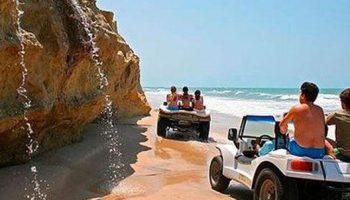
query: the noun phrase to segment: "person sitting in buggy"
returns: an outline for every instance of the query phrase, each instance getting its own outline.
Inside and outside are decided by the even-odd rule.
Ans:
[[[305,156],[316,159],[324,158],[326,152],[325,147],[325,121],[323,109],[319,106],[314,103],[317,98],[319,91],[319,89],[316,84],[308,82],[304,82],[300,88],[299,105],[296,105],[291,108],[286,116],[281,120],[280,127],[282,133],[287,133],[288,127],[288,123],[291,122],[295,125],[294,137],[293,137],[288,144],[288,149],[291,154],[298,156]]]
[[[329,153],[332,157],[340,160],[344,162],[350,162],[350,88],[343,90],[339,96],[341,101],[342,110],[331,114],[327,116],[326,121],[327,125],[335,125],[335,137],[336,141],[327,138],[329,143]]]
[[[187,92],[189,91],[188,87],[184,86],[186,87],[183,87],[183,93],[180,97],[180,99],[182,103],[180,107],[180,109],[189,111],[193,111],[192,104],[191,106],[193,99],[193,95],[191,95]]]
[[[201,97],[201,92],[200,90],[196,90],[194,94],[195,94],[195,96],[193,100],[193,109],[198,112],[201,112],[205,110],[204,102],[203,97],[202,95]]]
[[[171,90],[171,93],[167,95],[166,99],[167,101],[166,100],[168,110],[179,110],[178,102],[179,98],[179,96],[176,92],[176,87],[174,86],[172,86],[170,90]]]

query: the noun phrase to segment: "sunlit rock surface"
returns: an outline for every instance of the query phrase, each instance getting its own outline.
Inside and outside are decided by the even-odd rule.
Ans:
[[[81,138],[81,130],[100,115],[105,103],[105,94],[110,94],[116,111],[115,116],[120,118],[148,114],[150,109],[140,85],[140,76],[139,59],[125,41],[118,33],[116,24],[113,20],[113,13],[99,10],[95,1],[81,0],[80,2],[86,15],[92,24],[92,31],[96,37],[97,45],[100,49],[99,53],[104,64],[103,69],[110,83],[105,93],[98,90],[99,81],[96,68],[89,53],[91,47],[88,42],[88,37],[85,32],[74,9],[68,0],[27,0],[19,6],[24,12],[21,23],[26,52],[25,60],[28,70],[27,93],[32,102],[32,106],[28,111],[27,115],[35,133],[35,138],[39,141],[40,147],[39,152],[68,144],[77,141]],[[0,166],[19,163],[27,160],[26,151],[27,134],[23,126],[23,99],[17,94],[16,89],[20,86],[21,78],[20,57],[18,53],[20,49],[20,41],[16,23],[17,17],[15,3],[11,0],[0,0]]]

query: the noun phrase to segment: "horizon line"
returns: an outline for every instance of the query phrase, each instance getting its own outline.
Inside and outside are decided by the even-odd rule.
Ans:
[[[205,86],[193,86],[183,85],[192,88],[202,88],[206,89],[215,88],[221,88],[226,89],[224,88],[231,89],[301,89],[298,87],[239,87],[221,86],[215,86],[211,87]],[[142,86],[142,88],[169,88],[172,86]],[[320,90],[329,89],[337,89],[341,90],[345,88],[335,87],[333,88],[329,87],[320,87],[319,86]]]

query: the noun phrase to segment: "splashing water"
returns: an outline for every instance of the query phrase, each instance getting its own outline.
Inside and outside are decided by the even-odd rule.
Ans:
[[[99,85],[99,89],[101,90],[109,85],[108,80],[102,69],[103,63],[100,58],[99,53],[99,49],[97,46],[95,39],[93,32],[92,34],[91,26],[89,23],[88,19],[84,12],[82,8],[77,1],[78,0],[71,0],[71,2],[77,13],[83,26],[84,30],[88,37],[88,42],[91,48],[90,51],[91,58],[94,62],[95,65],[97,69],[97,78],[98,76],[100,82]],[[105,103],[108,104],[108,103],[109,102]]]
[[[123,165],[119,159],[121,155],[118,147],[122,144],[119,143],[119,137],[113,123],[113,110],[112,101],[110,95],[106,94],[105,97],[105,106],[101,114],[104,116],[104,121],[106,128],[102,134],[106,140],[109,152],[108,159],[109,157],[109,166],[108,170],[109,182],[109,187],[113,187],[121,176],[119,172]],[[100,57],[99,52],[100,50],[97,46],[95,39],[96,39],[93,33],[90,21],[84,12],[77,0],[70,0],[76,13],[82,24],[84,30],[88,37],[88,43],[90,47],[90,55],[97,69],[97,76],[99,80],[99,90],[101,91],[109,85],[108,79],[106,75],[102,69],[103,63]]]
[[[31,108],[31,100],[27,95],[27,91],[25,87],[26,82],[28,74],[28,70],[25,63],[25,48],[22,34],[23,30],[21,26],[21,18],[24,13],[19,7],[20,3],[19,0],[13,0],[16,5],[16,19],[17,17],[16,24],[18,33],[17,34],[19,38],[20,42],[20,48],[19,52],[20,58],[20,64],[22,79],[21,83],[17,90],[18,95],[24,99],[23,102],[24,109],[23,116],[25,123],[25,127],[21,127],[27,131],[28,144],[26,144],[29,160],[31,160],[33,154],[38,150],[39,146],[38,142],[33,138],[34,132],[27,116],[27,110]],[[39,199],[46,199],[47,195],[43,192],[42,192],[40,183],[44,182],[46,181],[38,179],[38,171],[36,166],[31,165],[30,170],[31,168],[32,178],[31,182],[33,185],[33,191],[25,197],[32,200]],[[24,189],[27,191],[27,188]]]

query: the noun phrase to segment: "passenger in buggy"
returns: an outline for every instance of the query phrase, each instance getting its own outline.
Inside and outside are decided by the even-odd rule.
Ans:
[[[333,141],[329,139],[327,139],[330,144],[331,144],[330,147],[329,154],[333,157],[345,162],[350,162],[350,88],[343,90],[340,95],[340,98],[342,110],[331,114],[327,116],[326,121],[327,125],[335,125],[336,129],[335,133],[336,141]]]
[[[203,96],[201,96],[201,92],[200,90],[196,90],[195,92],[195,96],[193,100],[193,109],[198,112],[203,112],[205,109],[204,103]]]
[[[176,88],[175,86],[171,86],[170,91],[171,89],[171,93],[167,95],[166,99],[167,105],[167,109],[170,110],[179,110],[178,102],[179,100],[179,96],[176,92]]]
[[[184,87],[183,88],[183,93],[184,94],[180,95],[180,99],[182,103],[182,106],[181,104],[180,109],[189,111],[193,111],[193,108],[191,104],[193,103],[193,95],[191,95],[188,93],[189,91],[188,87],[186,86]]]
[[[282,120],[280,124],[281,133],[286,134],[288,129],[288,123],[291,122],[294,124],[295,129],[294,136],[288,144],[288,149],[291,154],[298,156],[305,156],[316,159],[319,158],[323,158],[325,154],[325,121],[323,109],[319,106],[314,103],[319,93],[319,89],[314,83],[306,82],[302,84],[299,99],[300,104],[294,106],[290,109],[288,113]]]

